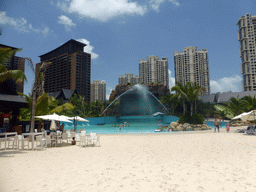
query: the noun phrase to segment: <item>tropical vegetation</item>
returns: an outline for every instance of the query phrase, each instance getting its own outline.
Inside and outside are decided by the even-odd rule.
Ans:
[[[18,51],[22,50],[20,49],[13,50],[10,48],[0,48],[0,83],[2,83],[8,79],[12,79],[17,83],[21,83],[25,81],[27,81],[25,74],[20,70],[8,70],[6,66],[7,63],[13,55],[14,56]]]

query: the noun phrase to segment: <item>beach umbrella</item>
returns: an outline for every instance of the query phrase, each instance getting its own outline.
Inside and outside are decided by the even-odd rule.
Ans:
[[[256,110],[253,110],[251,111],[246,114],[241,116],[241,120],[245,122],[248,121],[255,121],[256,119]]]
[[[51,120],[60,121],[72,123],[66,116],[60,116],[55,113],[51,115],[37,116],[34,117],[39,118],[46,120]]]
[[[244,115],[246,115],[251,112],[245,112],[241,114],[232,118],[232,120],[238,119],[242,117]]]
[[[46,120],[50,120],[59,121],[72,123],[72,121],[68,120],[67,117],[60,116],[55,113],[51,115],[36,116],[34,117],[37,118],[38,118]]]
[[[57,128],[57,126],[54,120],[51,120],[50,130],[55,131]]]
[[[75,116],[73,117],[68,117],[69,120],[73,120],[74,121],[74,125],[74,129],[76,129],[76,125],[75,127],[76,123],[75,122],[78,121],[80,121],[89,122],[89,121],[85,119],[80,117],[81,116]]]
[[[77,116],[73,117],[68,117],[69,120],[81,121],[88,122],[89,122],[89,121],[85,119],[80,117],[81,116]]]

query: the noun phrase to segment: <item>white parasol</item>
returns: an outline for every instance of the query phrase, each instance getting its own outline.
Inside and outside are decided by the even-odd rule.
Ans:
[[[57,126],[54,120],[51,120],[50,130],[54,131],[57,130]]]
[[[256,110],[253,110],[251,111],[246,114],[241,116],[241,120],[245,122],[248,121],[255,121],[256,119]]]
[[[39,118],[46,120],[51,120],[60,121],[72,123],[66,116],[60,116],[55,113],[51,115],[37,116],[34,117]]]
[[[85,119],[80,117],[81,116],[77,116],[73,117],[68,117],[67,119],[71,120],[80,121],[89,122],[89,121]]]

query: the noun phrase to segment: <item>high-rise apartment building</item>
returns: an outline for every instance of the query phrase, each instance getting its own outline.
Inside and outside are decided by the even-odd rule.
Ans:
[[[240,45],[239,52],[241,59],[241,74],[243,75],[242,88],[243,91],[256,91],[256,38],[256,16],[251,16],[250,14],[246,14],[245,16],[240,17],[238,22],[237,24],[239,28],[238,33],[238,40],[240,41]]]
[[[61,89],[67,89],[71,90],[76,89],[80,95],[82,95],[85,99],[85,101],[90,101],[90,88],[91,66],[91,54],[83,52],[83,48],[87,45],[72,39],[67,42],[59,47],[43,55],[39,56],[41,58],[41,62],[52,62],[47,68],[45,74],[45,78],[44,89],[46,93],[61,91]]]
[[[95,100],[104,101],[106,100],[106,82],[104,81],[101,82],[100,80],[93,80],[93,84],[91,81],[91,101],[97,101]]]
[[[169,88],[169,83],[168,64],[168,59],[166,58],[159,59],[159,57],[157,56],[148,56],[147,59],[147,61],[143,60],[139,60],[139,77],[140,83],[142,83],[149,84],[153,82],[156,83],[160,82],[162,83]]]
[[[208,50],[206,49],[202,49],[198,52],[197,47],[185,47],[182,53],[178,51],[174,53],[175,76],[175,82],[182,82],[184,86],[188,81],[194,83],[194,81],[197,85],[205,88],[205,91],[200,94],[205,95],[211,94],[210,93],[209,71],[208,56]]]
[[[119,85],[130,83],[133,84],[138,84],[139,82],[139,76],[137,75],[136,74],[133,78],[133,74],[125,74],[124,78],[121,74],[119,77]]]
[[[20,57],[14,56],[12,57],[11,57],[9,61],[5,65],[8,70],[20,70],[24,72],[25,63],[25,59]],[[13,84],[14,87],[16,87],[16,92],[22,92],[23,94],[24,84],[25,83],[14,83],[14,81],[10,79],[9,78],[8,82]],[[13,47],[1,44],[0,43],[0,48],[10,48],[13,50],[19,49],[14,47]],[[3,89],[2,91],[4,91]]]

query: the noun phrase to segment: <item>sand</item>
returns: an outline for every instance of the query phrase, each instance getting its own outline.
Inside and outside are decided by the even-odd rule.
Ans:
[[[101,147],[89,147],[71,146],[52,148],[43,151],[19,150],[0,150],[0,191],[7,192],[17,191],[22,192],[73,192],[88,191],[93,192],[138,191],[143,192],[154,191],[192,192],[217,191],[230,192],[256,191],[256,136],[249,136],[242,133],[233,133],[238,128],[232,128],[231,133],[226,133],[222,128],[220,133],[213,133],[213,130],[209,131],[163,134],[112,135],[102,135],[100,139],[101,143]]]

